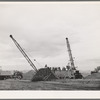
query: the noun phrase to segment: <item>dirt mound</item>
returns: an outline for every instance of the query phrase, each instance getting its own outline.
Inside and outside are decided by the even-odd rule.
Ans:
[[[46,67],[48,68],[43,68],[39,69],[35,75],[33,76],[32,81],[46,81],[50,80],[57,79],[57,78],[53,72],[52,72],[50,68]]]
[[[31,80],[33,78],[34,74],[35,74],[33,70],[31,70],[23,74],[23,79],[26,80]]]
[[[94,73],[90,75],[89,75],[86,77],[84,78],[89,79],[100,79],[100,73]]]

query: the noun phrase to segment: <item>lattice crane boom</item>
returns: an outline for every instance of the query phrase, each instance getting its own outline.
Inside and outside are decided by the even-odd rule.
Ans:
[[[74,60],[73,59],[71,50],[68,38],[66,38],[66,40],[68,51],[70,61],[71,67],[71,68],[75,69]]]
[[[25,52],[19,44],[13,37],[11,34],[10,37],[13,41],[19,50],[26,59],[27,61],[30,65],[35,71],[36,72],[37,72],[37,68],[36,67],[33,63]]]

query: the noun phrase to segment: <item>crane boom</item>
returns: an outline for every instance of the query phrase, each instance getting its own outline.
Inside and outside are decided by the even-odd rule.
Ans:
[[[13,41],[19,50],[23,55],[26,59],[30,65],[35,71],[36,72],[37,72],[37,68],[36,67],[33,63],[25,52],[18,43],[13,37],[11,34],[10,37]]]
[[[70,46],[68,39],[67,37],[66,39],[67,45],[69,57],[70,61],[71,67],[72,68],[75,70],[74,60],[73,59]]]

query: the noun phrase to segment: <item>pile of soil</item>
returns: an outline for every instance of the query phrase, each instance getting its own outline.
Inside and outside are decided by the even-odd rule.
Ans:
[[[35,74],[33,70],[31,70],[25,73],[23,73],[23,79],[26,80],[31,80],[33,78],[34,74]]]
[[[94,73],[90,75],[89,74],[86,78],[85,76],[85,79],[100,79],[100,73]]]
[[[32,81],[48,81],[52,80],[57,79],[57,78],[54,73],[53,73],[49,67],[45,68],[43,68],[39,69],[35,75],[33,76]]]

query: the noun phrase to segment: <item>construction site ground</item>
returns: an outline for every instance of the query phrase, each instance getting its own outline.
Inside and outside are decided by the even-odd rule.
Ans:
[[[66,79],[51,81],[46,81],[32,82],[29,80],[19,80],[9,79],[7,80],[0,80],[0,90],[100,90],[100,79]]]

